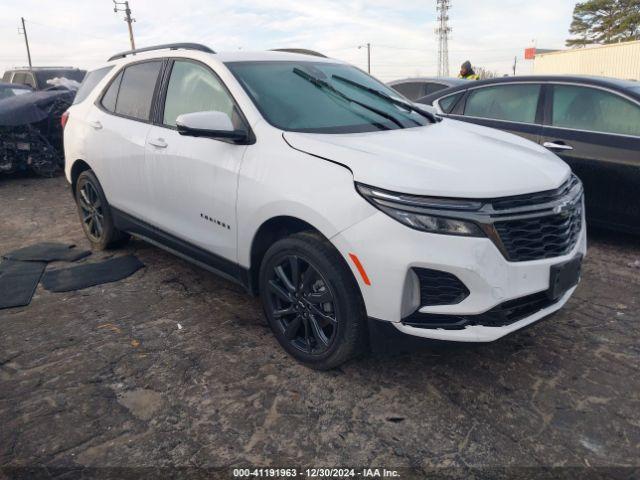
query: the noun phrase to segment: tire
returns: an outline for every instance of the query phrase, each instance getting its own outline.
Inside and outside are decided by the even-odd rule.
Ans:
[[[261,264],[259,279],[262,305],[269,324],[281,346],[298,361],[308,367],[319,370],[328,370],[338,366],[360,354],[366,347],[367,332],[365,307],[355,279],[341,255],[328,241],[318,234],[311,232],[302,232],[280,240],[273,244],[266,253]]]
[[[120,231],[115,228],[110,208],[100,184],[92,170],[86,170],[80,174],[77,180],[75,190],[75,198],[79,216],[84,233],[94,249],[101,250],[120,246],[129,239],[129,235]]]

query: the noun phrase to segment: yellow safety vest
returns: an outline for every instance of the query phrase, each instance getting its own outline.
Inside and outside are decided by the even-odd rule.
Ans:
[[[459,75],[458,74],[458,78],[468,80],[478,80],[480,79],[478,75],[476,74],[470,74],[465,76]]]

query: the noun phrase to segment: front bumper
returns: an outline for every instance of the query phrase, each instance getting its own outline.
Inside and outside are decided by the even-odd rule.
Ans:
[[[586,225],[583,219],[581,232],[573,249],[567,254],[556,258],[517,262],[509,262],[490,239],[433,234],[412,230],[379,212],[342,232],[331,239],[349,264],[359,283],[369,317],[389,321],[401,333],[431,339],[466,342],[490,342],[537,321],[561,308],[569,299],[575,288],[570,289],[555,302],[507,325],[499,326],[468,325],[458,329],[420,328],[401,322],[414,313],[465,316],[481,315],[506,302],[549,290],[550,267],[586,253]],[[420,297],[413,268],[424,268],[448,272],[460,279],[469,290],[469,295],[456,305],[420,306]],[[349,253],[357,255],[370,280],[370,285],[365,284],[357,268],[350,259]]]

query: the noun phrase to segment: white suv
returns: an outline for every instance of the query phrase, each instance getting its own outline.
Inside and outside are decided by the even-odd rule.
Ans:
[[[320,369],[335,367],[371,344],[382,349],[392,337],[420,337],[452,341],[490,342],[541,319],[564,306],[579,281],[581,260],[587,249],[582,186],[566,164],[542,147],[514,135],[458,121],[433,117],[359,69],[334,59],[280,52],[238,52],[217,54],[198,44],[173,44],[115,55],[104,67],[88,74],[75,102],[63,119],[67,178],[72,186],[84,231],[96,249],[111,246],[133,234],[244,285],[249,292],[260,295],[269,324],[285,350],[306,365]]]

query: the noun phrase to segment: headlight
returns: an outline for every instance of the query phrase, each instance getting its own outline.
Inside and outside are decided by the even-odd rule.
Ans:
[[[434,233],[480,237],[486,236],[483,231],[475,222],[455,217],[463,216],[465,211],[477,211],[482,207],[482,203],[471,200],[464,200],[417,196],[393,193],[360,184],[356,184],[357,191],[374,206],[396,220],[411,228],[422,231]]]

